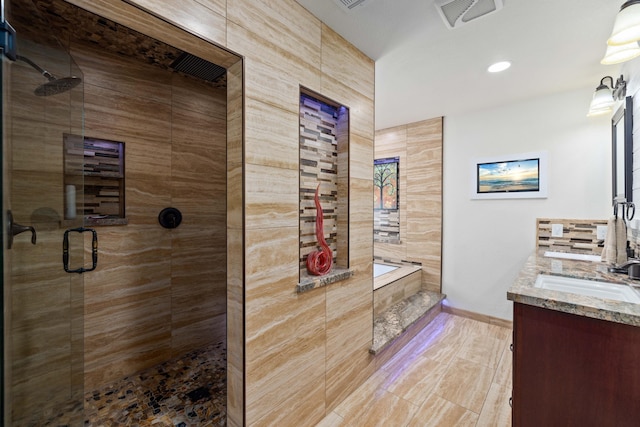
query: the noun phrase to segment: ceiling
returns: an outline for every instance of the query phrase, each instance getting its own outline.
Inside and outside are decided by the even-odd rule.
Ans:
[[[432,0],[366,0],[364,5],[347,12],[333,0],[295,0],[376,62],[376,130],[439,116],[453,115],[517,102],[529,98],[588,87],[595,89],[602,77],[619,73],[621,65],[605,66],[600,64],[617,13],[624,0],[503,0],[504,8],[450,30],[446,25]],[[512,67],[502,73],[492,74],[485,71],[489,65],[500,60],[511,60]],[[585,115],[590,101],[590,95],[585,96]]]

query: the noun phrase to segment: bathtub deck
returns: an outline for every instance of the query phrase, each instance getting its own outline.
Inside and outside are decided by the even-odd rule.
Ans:
[[[415,265],[399,265],[397,269],[374,278],[374,291],[378,289],[394,282],[408,275],[421,270],[421,266]]]

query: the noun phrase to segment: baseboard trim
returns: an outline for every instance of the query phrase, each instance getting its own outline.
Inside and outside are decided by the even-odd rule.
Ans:
[[[460,309],[449,306],[444,302],[440,305],[442,305],[442,311],[446,313],[468,318],[490,324],[510,329],[513,329],[513,322],[508,320],[490,316],[470,311]]]

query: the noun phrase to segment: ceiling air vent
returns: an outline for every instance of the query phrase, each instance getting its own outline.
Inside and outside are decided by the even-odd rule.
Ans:
[[[336,4],[338,4],[342,10],[346,11],[347,12],[351,12],[355,9],[357,9],[362,6],[364,6],[370,2],[372,0],[334,0]]]
[[[502,9],[503,5],[503,0],[437,0],[435,4],[447,27],[451,29],[456,28],[472,20],[485,16]]]

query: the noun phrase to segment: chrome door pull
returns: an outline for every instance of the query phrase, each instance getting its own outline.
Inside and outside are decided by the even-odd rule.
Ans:
[[[32,233],[31,238],[31,242],[34,246],[36,243],[36,231],[34,227],[21,225],[14,222],[13,217],[11,210],[7,210],[7,227],[8,245],[8,249],[11,249],[13,242],[13,237],[25,231],[29,231]]]

